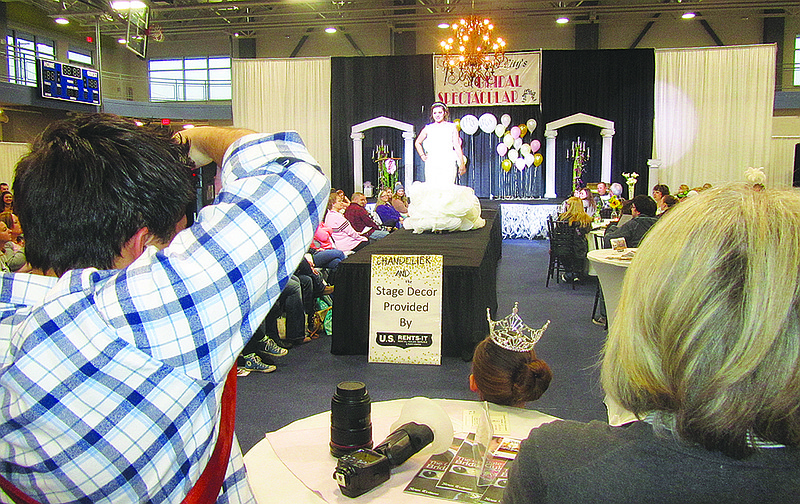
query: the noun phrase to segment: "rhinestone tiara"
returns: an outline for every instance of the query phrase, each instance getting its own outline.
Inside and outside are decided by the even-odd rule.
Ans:
[[[539,329],[533,329],[527,326],[518,315],[518,302],[516,302],[511,314],[502,319],[497,321],[492,321],[489,308],[487,308],[487,318],[490,330],[490,337],[493,342],[502,348],[517,352],[528,352],[533,349],[549,325],[550,319]]]

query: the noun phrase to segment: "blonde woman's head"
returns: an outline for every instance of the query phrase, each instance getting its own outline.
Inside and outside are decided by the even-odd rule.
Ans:
[[[756,191],[742,184],[710,189],[676,206],[648,232],[627,272],[621,299],[606,343],[601,376],[606,392],[640,417],[649,412],[665,412],[678,436],[739,458],[752,450],[752,435],[794,447],[800,443],[800,194],[793,191]]]

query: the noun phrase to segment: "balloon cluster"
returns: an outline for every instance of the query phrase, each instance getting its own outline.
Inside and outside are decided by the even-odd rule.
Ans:
[[[530,166],[540,166],[544,159],[539,151],[541,143],[537,138],[527,142],[523,139],[528,133],[533,134],[537,126],[536,120],[532,118],[523,124],[511,126],[512,120],[510,114],[503,114],[498,122],[496,117],[491,112],[482,115],[479,119],[472,115],[466,115],[459,120],[455,120],[456,126],[462,131],[470,135],[474,134],[479,128],[486,133],[494,133],[500,140],[496,147],[497,154],[502,158],[501,167],[505,172],[509,172],[513,166],[521,171]]]

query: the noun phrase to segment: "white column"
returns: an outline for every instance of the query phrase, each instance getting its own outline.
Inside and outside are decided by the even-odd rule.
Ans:
[[[360,132],[350,134],[353,141],[354,183],[354,191],[360,192],[363,191],[363,168],[362,157],[364,133]]]
[[[546,170],[545,191],[545,198],[556,198],[555,183],[556,159],[556,142],[557,130],[545,130],[546,144],[545,156],[546,160],[545,166]]]
[[[401,134],[404,140],[404,180],[403,184],[406,189],[410,186],[413,181],[414,173],[414,142],[415,134],[413,130],[409,131],[405,131]]]
[[[602,150],[601,181],[611,183],[612,167],[612,144],[613,136],[615,132],[614,129],[609,129],[603,128],[600,132],[602,139]]]

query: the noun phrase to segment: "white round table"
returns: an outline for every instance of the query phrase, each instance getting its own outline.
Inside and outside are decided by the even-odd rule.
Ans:
[[[267,434],[265,438],[248,451],[244,458],[250,485],[259,504],[275,503],[312,504],[339,502],[344,503],[376,501],[396,503],[412,503],[429,504],[434,501],[427,497],[404,493],[404,488],[432,454],[424,449],[393,470],[389,481],[355,499],[342,495],[332,475],[338,461],[330,455],[330,411],[296,421],[281,429]],[[525,439],[531,429],[559,419],[533,410],[498,406],[490,403],[489,410],[494,423],[501,421],[506,425],[503,429],[495,429],[495,434]],[[390,427],[399,417],[405,399],[372,403],[371,419],[373,427],[373,440],[377,446],[390,432]],[[473,401],[435,399],[445,410],[452,420],[455,433],[464,433],[464,410],[480,410],[483,402]]]
[[[635,255],[636,248],[627,248],[624,253],[610,249],[600,249],[590,251],[587,256],[593,269],[597,274],[599,280],[602,287],[605,301],[607,322],[610,327],[619,302],[623,283],[626,271],[632,259],[623,255],[632,251]]]

